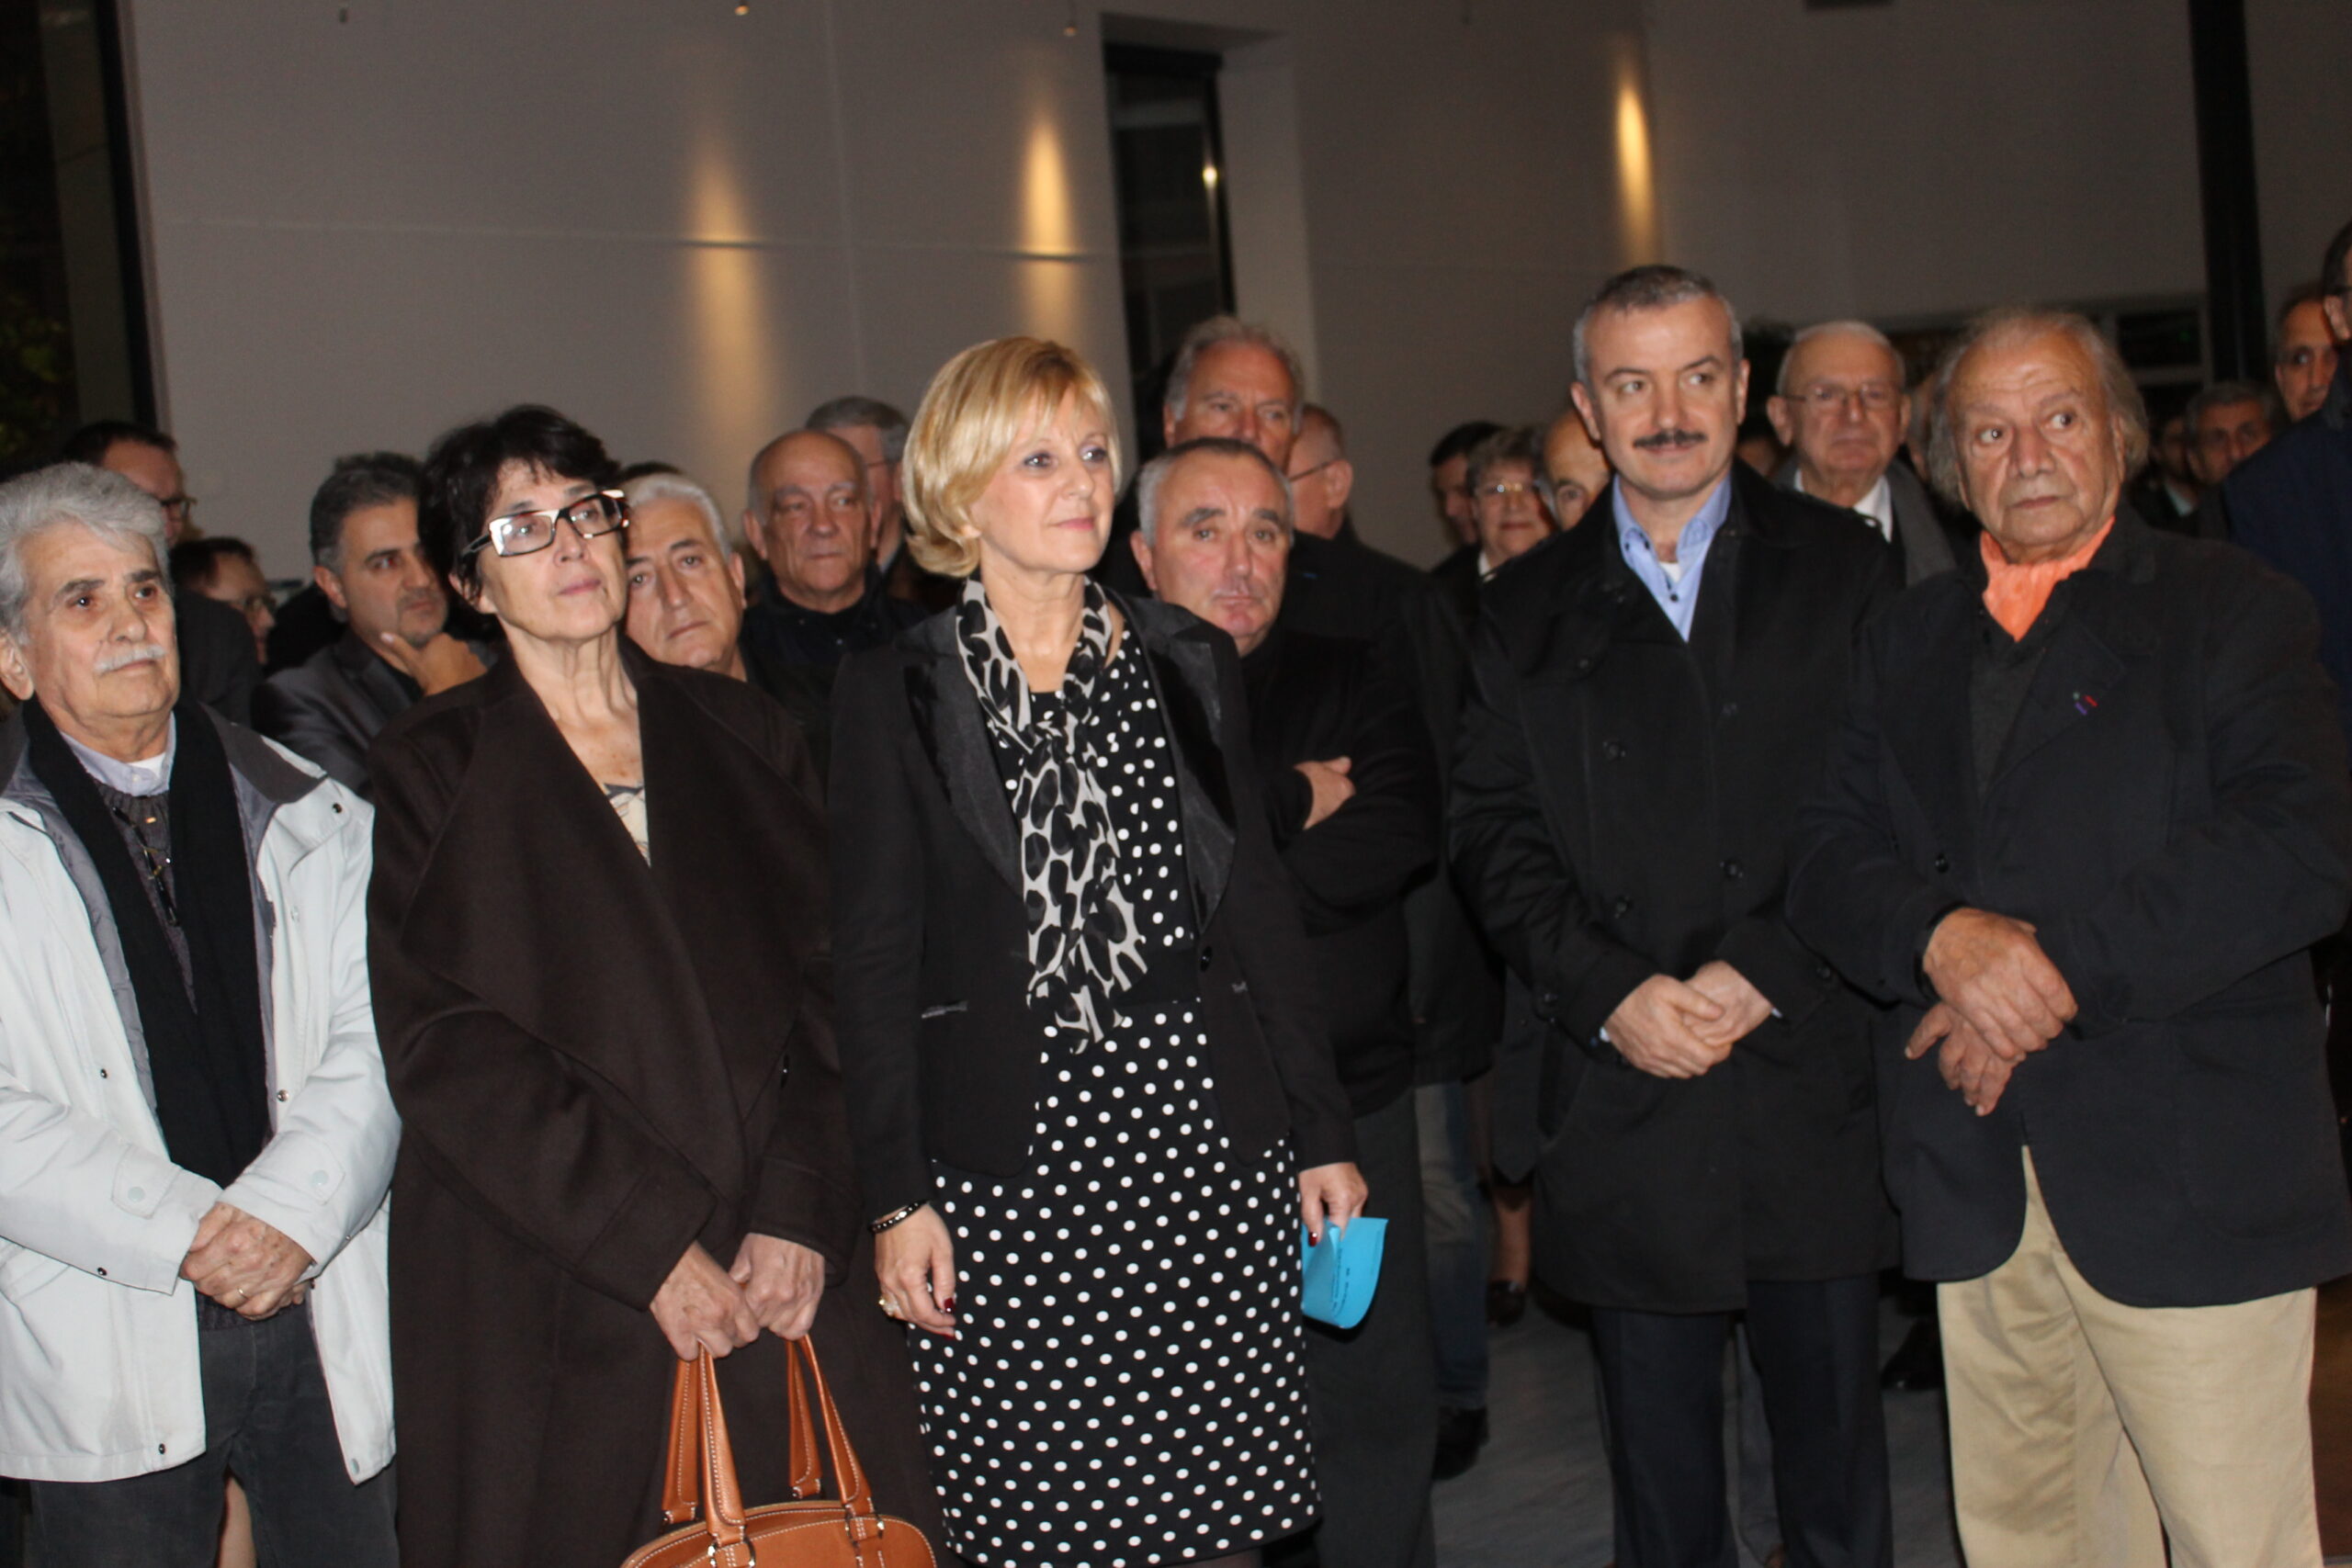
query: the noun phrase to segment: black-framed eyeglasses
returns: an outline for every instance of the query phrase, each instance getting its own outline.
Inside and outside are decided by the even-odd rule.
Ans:
[[[458,558],[465,561],[486,547],[503,558],[543,551],[554,543],[560,525],[569,524],[582,543],[628,527],[629,517],[623,493],[616,490],[602,491],[557,509],[517,513],[491,520],[484,534],[466,547]]]
[[[1286,475],[1287,479],[1295,485],[1298,482],[1328,468],[1341,459],[1336,457],[1293,474]]]

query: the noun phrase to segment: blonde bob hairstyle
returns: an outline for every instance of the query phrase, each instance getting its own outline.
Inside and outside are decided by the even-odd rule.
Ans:
[[[901,473],[910,547],[918,564],[937,574],[967,578],[978,570],[981,549],[971,511],[1023,436],[1035,431],[1073,398],[1106,432],[1114,493],[1121,475],[1115,417],[1105,387],[1094,371],[1073,349],[1037,338],[1013,335],[979,344],[960,352],[937,373],[922,398],[908,434]]]

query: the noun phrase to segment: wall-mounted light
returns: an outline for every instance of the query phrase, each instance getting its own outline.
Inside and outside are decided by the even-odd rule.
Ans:
[[[1204,186],[1213,190],[1218,186],[1220,175],[1218,168],[1213,164],[1204,164],[1202,176]]]

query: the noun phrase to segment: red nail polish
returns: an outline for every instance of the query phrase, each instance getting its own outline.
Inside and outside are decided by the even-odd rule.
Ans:
[[[944,1303],[944,1311],[952,1315],[956,1310],[956,1300],[952,1295]]]
[[[1309,1238],[1309,1245],[1312,1247],[1319,1245],[1319,1236],[1314,1233],[1310,1232]]]

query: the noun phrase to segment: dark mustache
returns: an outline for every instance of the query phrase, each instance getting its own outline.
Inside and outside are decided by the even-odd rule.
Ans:
[[[1702,444],[1706,438],[1702,434],[1684,428],[1670,427],[1636,438],[1633,444],[1638,449],[1652,450],[1672,447],[1684,447]]]

